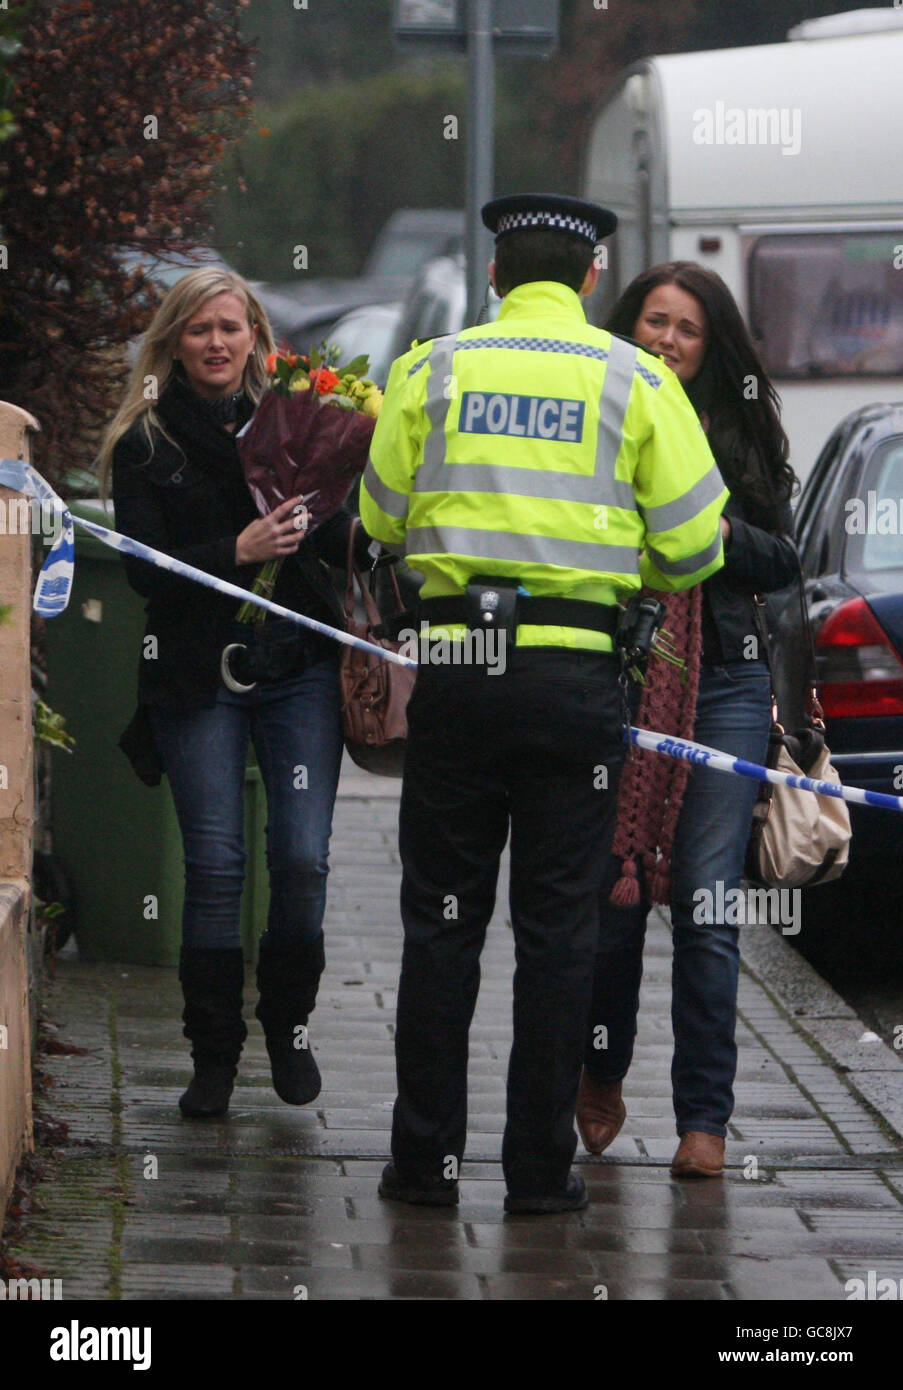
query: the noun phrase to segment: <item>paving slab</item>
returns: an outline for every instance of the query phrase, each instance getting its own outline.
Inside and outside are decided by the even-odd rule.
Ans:
[[[844,1300],[849,1278],[903,1276],[903,1062],[891,1049],[863,1041],[864,1026],[777,934],[762,926],[745,928],[738,1028],[739,1066],[725,1177],[713,1182],[679,1183],[668,1172],[676,1141],[670,1095],[670,938],[666,915],[650,919],[635,1064],[625,1086],[628,1120],[614,1145],[597,1160],[577,1151],[591,1200],[587,1211],[562,1217],[505,1217],[500,1155],[514,960],[504,872],[484,955],[470,1061],[470,1129],[457,1210],[405,1208],[380,1200],[375,1189],[388,1152],[394,1085],[393,1024],[402,939],[398,909],[397,784],[345,768],[336,810],[327,922],[327,968],[310,1036],[325,1082],[318,1101],[300,1110],[284,1106],[273,1094],[250,971],[245,991],[249,1036],[227,1121],[185,1122],[175,1104],[189,1071],[175,970],[83,962],[64,952],[46,1004],[61,1037],[84,1051],[46,1057],[45,1109],[69,1127],[36,1191],[37,1208],[19,1224],[15,1255],[63,1281],[64,1297],[97,1300],[492,1300],[617,1301]]]

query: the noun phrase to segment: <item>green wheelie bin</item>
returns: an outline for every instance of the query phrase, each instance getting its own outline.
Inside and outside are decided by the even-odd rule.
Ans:
[[[117,743],[134,710],[138,665],[145,620],[143,600],[128,585],[121,555],[75,525],[75,582],[67,611],[45,623],[50,705],[63,715],[76,743],[72,752],[53,750],[51,813],[54,853],[62,860],[74,883],[76,908],[75,932],[79,951],[84,960],[170,965],[178,964],[184,875],[181,836],[166,776],[154,789],[141,783]],[[257,939],[265,926],[269,895],[265,848],[266,801],[259,769],[249,762],[245,785],[245,839],[248,857],[242,909],[242,939],[247,960],[255,960]],[[113,504],[94,500],[70,503],[72,514],[113,528]]]

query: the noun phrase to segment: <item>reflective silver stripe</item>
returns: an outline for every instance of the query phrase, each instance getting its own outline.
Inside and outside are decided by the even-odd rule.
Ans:
[[[429,354],[430,373],[424,409],[430,423],[430,430],[425,441],[423,460],[414,478],[414,491],[437,491],[431,480],[442,474],[446,455],[446,424],[453,394],[447,386],[458,335],[435,339]]]
[[[633,345],[613,336],[600,400],[595,472],[596,478],[604,483],[607,478],[614,482],[615,466],[622,444],[624,422],[637,363],[637,350]],[[624,505],[600,496],[599,501],[615,505]],[[631,499],[630,506],[634,508],[633,489],[629,488]]]
[[[707,473],[686,493],[668,503],[646,508],[640,508],[648,530],[657,533],[671,530],[692,519],[718,498],[726,488],[717,466],[713,465]]]
[[[460,527],[440,526],[409,528],[406,535],[407,555],[436,554],[460,555],[468,558],[496,560],[509,563],[524,563],[550,565],[623,575],[633,575],[639,573],[638,550],[633,546],[612,546],[599,542],[574,541],[532,534],[502,532]]]
[[[703,550],[693,555],[675,561],[669,560],[652,547],[648,547],[648,553],[653,562],[662,574],[679,576],[694,573],[709,564],[718,555],[722,541],[719,527],[714,540]]]
[[[634,491],[629,483],[609,478],[609,488],[603,488],[595,477],[554,470],[544,470],[492,464],[446,464],[435,478],[435,486],[430,488],[421,476],[423,468],[418,473],[417,491],[464,492],[479,492],[512,496],[613,506],[632,511],[636,510]]]
[[[404,558],[407,552],[406,542],[397,543],[393,542],[381,541],[380,543],[383,549],[401,557]]]
[[[386,514],[398,519],[403,519],[407,516],[409,507],[409,495],[397,491],[386,484],[379,476],[371,459],[368,463],[363,478],[363,484],[374,503]]]
[[[490,464],[446,464],[431,490],[423,480],[418,483],[418,491],[475,492],[612,506],[631,511],[636,511],[634,491],[629,483],[610,478],[608,488],[601,487],[596,477],[558,471],[523,468]]]
[[[567,471],[524,468],[491,464],[463,464],[446,462],[446,424],[453,395],[446,393],[446,382],[452,375],[452,359],[458,344],[458,336],[436,340],[429,356],[431,372],[425,405],[431,428],[424,447],[424,458],[414,480],[415,492],[480,492],[609,506],[635,512],[636,502],[632,484],[614,478],[614,466],[621,443],[624,422],[637,356],[635,347],[613,337],[599,407],[600,415],[594,475],[582,475]],[[464,347],[477,340],[463,340],[459,346]]]

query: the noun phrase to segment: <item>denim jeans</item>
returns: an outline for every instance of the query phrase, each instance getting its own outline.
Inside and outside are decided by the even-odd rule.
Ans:
[[[758,783],[694,765],[687,781],[671,857],[671,913],[673,934],[672,1019],[674,1038],[672,1089],[678,1134],[695,1129],[724,1137],[733,1106],[733,1082],[736,1070],[735,1022],[739,963],[738,927],[721,921],[701,922],[703,901],[693,895],[705,888],[717,902],[717,884],[722,883],[725,897],[740,885]],[[649,902],[641,873],[642,902],[634,909],[615,908],[608,898],[621,866],[610,857],[600,898],[600,933],[585,1059],[587,1070],[600,1082],[618,1081],[626,1075],[632,1058],[642,970],[642,953]],[[741,660],[702,668],[694,729],[694,740],[758,763],[764,762],[771,720],[770,679],[765,662]]]
[[[337,659],[331,658],[308,667],[301,675],[236,694],[221,684],[215,706],[186,712],[157,706],[150,709],[154,733],[170,782],[183,839],[186,878],[183,917],[183,944],[204,950],[240,947],[240,902],[245,872],[244,817],[245,770],[249,741],[253,741],[267,796],[266,848],[270,882],[269,933],[285,945],[315,940],[321,935],[325,908],[329,841],[342,752]]]

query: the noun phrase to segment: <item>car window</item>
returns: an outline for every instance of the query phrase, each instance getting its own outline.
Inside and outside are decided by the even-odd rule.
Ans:
[[[839,480],[833,475],[839,466],[848,432],[843,428],[837,428],[820,453],[812,472],[803,489],[795,515],[795,527],[804,573],[811,575],[819,571],[818,563],[824,551],[823,541],[830,518],[825,502],[826,496],[837,487]]]
[[[844,504],[846,541],[845,550],[845,569],[878,577],[883,572],[903,572],[903,448],[903,437],[897,436],[877,444],[862,474],[862,482],[857,491],[857,496]]]
[[[749,319],[767,371],[778,378],[838,378],[899,375],[903,370],[903,273],[899,267],[903,248],[903,227],[891,232],[836,232],[805,234],[764,234],[754,243],[748,263]]]

